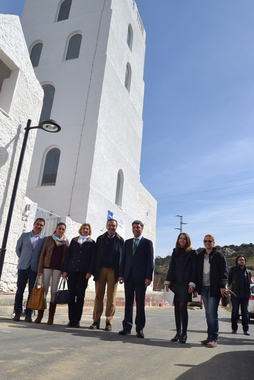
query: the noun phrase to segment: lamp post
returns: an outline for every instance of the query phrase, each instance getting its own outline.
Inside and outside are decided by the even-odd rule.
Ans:
[[[17,191],[19,180],[23,162],[26,147],[29,131],[32,129],[41,129],[47,132],[54,133],[60,132],[61,128],[54,120],[50,119],[40,122],[38,126],[31,126],[31,120],[29,119],[26,126],[25,131],[24,137],[19,160],[15,179],[9,208],[4,234],[1,248],[0,249],[0,281],[1,278],[6,248],[8,237],[13,210]]]

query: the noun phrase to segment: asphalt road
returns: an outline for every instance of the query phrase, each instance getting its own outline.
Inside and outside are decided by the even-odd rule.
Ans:
[[[232,335],[230,325],[230,314],[227,310],[220,308],[219,312],[220,334],[219,345],[215,348],[205,348],[199,342],[206,338],[206,328],[204,310],[189,310],[189,322],[188,339],[186,344],[171,343],[170,339],[175,335],[173,308],[153,308],[146,311],[147,321],[145,331],[145,339],[139,339],[133,334],[125,337],[118,335],[124,311],[120,310],[115,315],[112,333],[101,330],[93,331],[89,329],[92,312],[89,308],[84,311],[80,329],[66,328],[68,320],[65,307],[57,307],[56,322],[53,326],[47,326],[45,317],[42,324],[14,322],[6,315],[10,312],[1,308],[0,316],[0,380],[18,379],[53,380],[64,379],[87,380],[126,380],[162,379],[200,380],[220,379],[227,380],[254,380],[254,320],[250,325],[251,336],[247,337],[242,334],[241,325],[237,335]]]

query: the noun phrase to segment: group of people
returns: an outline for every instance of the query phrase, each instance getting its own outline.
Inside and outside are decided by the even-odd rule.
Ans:
[[[219,326],[218,323],[218,310],[219,302],[221,297],[226,297],[229,291],[231,292],[232,312],[231,317],[232,333],[236,334],[239,309],[241,304],[242,323],[244,334],[249,336],[248,315],[248,304],[250,295],[251,273],[246,267],[246,258],[241,255],[236,258],[236,266],[231,268],[228,273],[227,264],[224,255],[215,248],[215,240],[213,236],[209,234],[204,237],[204,249],[197,255],[195,251],[191,248],[191,243],[189,235],[185,233],[181,233],[178,237],[175,247],[173,251],[165,283],[166,292],[170,289],[174,294],[174,306],[176,330],[176,335],[170,341],[175,342],[186,343],[187,335],[188,318],[187,305],[191,300],[192,295],[200,294],[204,303],[207,326],[207,338],[201,342],[204,346],[212,348],[217,346]],[[227,290],[228,283],[229,290]]]
[[[153,242],[142,236],[144,225],[140,220],[134,220],[132,224],[133,238],[124,241],[117,231],[117,222],[114,218],[108,220],[106,226],[106,232],[98,237],[96,243],[91,237],[92,232],[90,223],[83,223],[79,230],[79,235],[71,240],[70,244],[65,235],[66,225],[62,222],[58,224],[52,236],[45,237],[42,233],[45,223],[45,219],[39,218],[34,222],[32,231],[21,235],[17,243],[16,252],[19,258],[18,269],[17,289],[15,299],[13,321],[20,321],[21,316],[24,290],[28,281],[28,301],[37,276],[42,276],[45,302],[51,280],[51,294],[47,324],[53,324],[56,307],[56,296],[61,276],[68,281],[68,287],[70,294],[70,300],[68,304],[69,327],[80,327],[80,321],[82,316],[85,293],[89,278],[93,275],[95,283],[95,298],[92,323],[90,329],[99,329],[101,321],[105,291],[107,286],[107,294],[105,331],[112,331],[112,325],[116,307],[116,295],[118,283],[124,283],[125,295],[125,310],[120,335],[130,335],[133,324],[133,311],[134,297],[136,302],[136,316],[135,321],[137,337],[144,338],[145,316],[145,293],[152,280],[154,266],[153,261]],[[188,316],[187,305],[191,300],[192,294],[200,294],[204,303],[207,326],[207,338],[200,343],[208,347],[216,347],[218,339],[218,309],[220,298],[228,296],[227,283],[231,290],[232,310],[231,322],[233,334],[237,332],[238,309],[241,304],[242,321],[244,334],[249,336],[248,327],[248,302],[250,294],[251,274],[245,265],[247,259],[242,255],[237,257],[235,266],[228,273],[226,261],[224,255],[216,250],[214,237],[209,234],[204,237],[204,248],[198,255],[191,247],[190,237],[185,233],[180,233],[173,251],[165,284],[166,291],[171,290],[174,294],[174,307],[176,330],[176,335],[170,341],[184,343],[187,339]],[[32,322],[32,310],[26,307],[25,312],[25,321]],[[44,310],[39,310],[35,323],[40,323],[44,314]]]
[[[125,293],[125,311],[122,330],[118,334],[125,335],[131,333],[133,322],[133,310],[134,296],[136,301],[136,333],[139,338],[144,338],[145,314],[144,304],[146,288],[151,284],[154,266],[153,261],[153,247],[152,242],[142,236],[144,225],[139,219],[132,222],[132,229],[134,238],[124,241],[117,231],[117,222],[114,218],[107,221],[105,233],[97,238],[96,243],[91,237],[91,226],[88,222],[81,225],[78,236],[72,239],[70,244],[65,235],[66,226],[63,222],[58,224],[52,236],[45,237],[42,233],[45,223],[45,219],[39,218],[34,222],[32,232],[23,233],[18,240],[16,250],[19,259],[18,268],[17,288],[14,306],[14,321],[19,321],[22,314],[22,307],[24,290],[28,281],[28,301],[37,276],[42,277],[45,290],[44,297],[46,302],[49,285],[51,279],[51,295],[49,308],[48,325],[53,324],[56,307],[56,296],[61,276],[67,278],[70,295],[70,300],[68,304],[68,314],[69,318],[68,327],[80,327],[80,320],[82,316],[85,293],[89,279],[93,274],[95,283],[95,299],[91,329],[99,329],[103,308],[103,303],[106,286],[107,290],[106,319],[105,330],[111,332],[116,306],[117,283],[124,283]],[[26,306],[25,311],[25,322],[32,322],[33,311]],[[35,323],[40,323],[44,314],[44,310],[39,310]]]

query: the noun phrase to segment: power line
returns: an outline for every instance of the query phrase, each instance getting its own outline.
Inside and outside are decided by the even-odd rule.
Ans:
[[[156,199],[160,197],[169,196],[176,194],[179,194],[179,192],[184,192],[189,191],[196,190],[209,187],[214,186],[214,182],[213,184],[210,184],[193,188],[186,189],[182,190],[178,190],[174,192],[170,193],[159,194],[157,195],[155,194],[154,196]],[[254,177],[246,177],[244,178],[243,178],[222,182],[217,183],[216,185],[222,185],[228,183],[240,181],[250,179],[254,179]],[[241,186],[243,185],[238,185]],[[237,184],[236,186],[238,186]],[[234,187],[233,185],[232,187]],[[215,188],[214,190],[216,190]]]
[[[182,203],[197,202],[201,202],[210,199],[219,198],[223,198],[227,197],[240,195],[254,193],[254,189],[253,191],[238,193],[234,194],[230,194],[218,196],[216,196],[205,198],[194,200],[185,200],[174,202],[169,202],[159,203],[159,205],[169,205]]]

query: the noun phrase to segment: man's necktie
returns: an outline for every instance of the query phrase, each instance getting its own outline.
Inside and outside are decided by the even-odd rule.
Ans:
[[[132,248],[133,255],[134,255],[137,248],[138,243],[138,239],[136,238],[134,239],[133,250]]]

